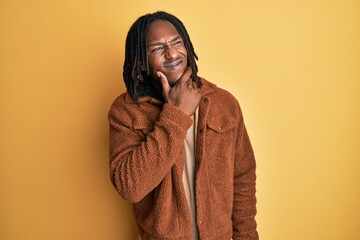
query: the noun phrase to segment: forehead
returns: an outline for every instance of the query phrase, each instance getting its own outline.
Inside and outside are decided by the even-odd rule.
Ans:
[[[176,29],[173,24],[172,25],[169,21],[163,20],[156,20],[150,24],[147,31],[147,39],[148,43],[150,43],[154,41],[165,41],[169,39],[169,38],[173,38],[179,35],[178,31]]]

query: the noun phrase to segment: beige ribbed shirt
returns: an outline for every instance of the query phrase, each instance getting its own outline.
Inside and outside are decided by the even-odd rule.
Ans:
[[[195,194],[195,152],[196,140],[197,120],[197,116],[198,108],[192,117],[194,124],[188,129],[187,134],[184,141],[184,145],[185,161],[183,175],[183,183],[190,210],[191,217],[193,229],[193,240],[198,240],[198,234],[196,222],[196,217]]]

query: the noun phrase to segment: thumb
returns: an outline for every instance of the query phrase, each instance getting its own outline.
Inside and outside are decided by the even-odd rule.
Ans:
[[[166,100],[167,100],[169,92],[171,88],[168,82],[168,80],[166,76],[161,72],[159,71],[156,73],[158,77],[160,80],[161,86],[162,84],[163,95]]]

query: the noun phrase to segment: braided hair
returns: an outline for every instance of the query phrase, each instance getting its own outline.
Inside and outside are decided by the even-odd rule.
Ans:
[[[198,87],[202,86],[200,79],[197,75],[198,69],[196,62],[198,58],[194,50],[192,43],[185,27],[179,19],[173,15],[159,10],[158,12],[147,14],[140,17],[134,22],[127,34],[125,50],[125,59],[123,67],[123,78],[128,92],[134,101],[137,102],[139,97],[148,95],[160,100],[163,99],[162,95],[156,92],[151,85],[151,80],[149,64],[147,55],[146,36],[148,26],[156,20],[165,20],[171,23],[176,29],[183,40],[187,53],[188,66],[190,66],[192,70],[192,80],[196,83]]]

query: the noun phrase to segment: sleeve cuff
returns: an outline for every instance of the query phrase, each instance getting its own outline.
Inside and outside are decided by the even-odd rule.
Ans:
[[[192,118],[171,104],[166,103],[163,105],[163,109],[160,116],[160,120],[170,121],[175,124],[181,127],[186,130],[193,124],[193,122]]]

